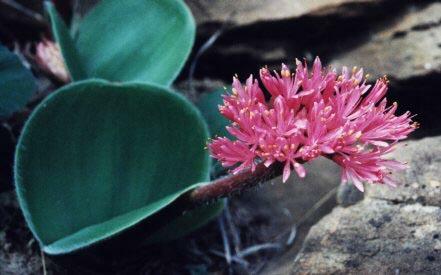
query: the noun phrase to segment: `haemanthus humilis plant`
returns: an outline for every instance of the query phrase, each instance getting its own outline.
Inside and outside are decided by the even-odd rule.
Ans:
[[[394,184],[389,174],[391,170],[405,168],[402,163],[384,158],[396,142],[403,139],[416,128],[409,113],[396,117],[396,104],[386,106],[387,79],[380,79],[372,88],[363,78],[363,71],[355,69],[350,73],[345,67],[339,76],[335,71],[322,69],[319,59],[315,61],[311,72],[300,61],[294,74],[283,64],[281,72],[272,74],[264,67],[259,73],[267,94],[251,76],[244,86],[234,77],[232,93],[225,95],[219,112],[233,123],[226,129],[238,140],[219,137],[209,143],[211,154],[225,166],[234,168],[231,175],[209,182],[210,161],[207,150],[202,149],[209,133],[206,122],[194,105],[167,88],[182,68],[194,40],[194,20],[182,1],[153,1],[129,0],[137,9],[120,1],[104,1],[82,20],[77,36],[72,36],[52,5],[48,5],[54,32],[67,68],[74,82],[55,92],[37,107],[24,127],[17,148],[14,170],[18,197],[28,224],[45,252],[53,255],[87,252],[88,248],[100,244],[116,245],[134,250],[143,245],[175,239],[197,228],[218,214],[222,207],[222,201],[211,205],[202,204],[279,175],[286,181],[293,169],[301,178],[307,174],[302,164],[320,156],[328,157],[343,167],[343,181],[350,181],[363,191],[362,181]],[[54,45],[50,48],[40,48],[39,54],[45,65],[59,65],[61,56],[53,60],[47,59],[57,51]],[[174,32],[156,31],[144,37],[144,26],[169,26]],[[108,25],[109,19],[120,14],[126,14],[119,20],[132,23]],[[149,48],[141,58],[130,53],[137,52],[139,44]],[[154,59],[158,55],[164,57],[166,52],[169,59]],[[166,33],[172,44],[161,37]],[[181,20],[169,21],[170,15]],[[146,61],[161,60],[158,64]],[[173,45],[169,49],[159,45]],[[121,13],[123,7],[130,13]],[[103,31],[104,26],[113,32]]]
[[[232,122],[227,131],[237,139],[233,141],[225,137],[219,137],[208,143],[213,156],[226,167],[234,167],[233,174],[246,171],[250,173],[267,168],[275,169],[282,173],[284,182],[288,179],[293,168],[299,177],[305,177],[306,171],[302,164],[321,156],[331,159],[342,167],[342,183],[352,182],[360,191],[364,191],[363,182],[386,184],[392,186],[396,185],[391,176],[391,171],[405,169],[405,164],[385,158],[387,154],[394,150],[396,142],[406,138],[419,124],[412,122],[410,111],[398,116],[394,114],[398,106],[396,102],[388,106],[386,95],[388,82],[385,77],[377,80],[373,86],[366,83],[362,69],[354,68],[351,73],[345,66],[339,76],[334,70],[323,69],[320,61],[317,57],[310,73],[306,65],[297,60],[297,67],[294,74],[284,63],[280,72],[271,74],[267,68],[260,69],[260,78],[270,97],[268,101],[255,78],[251,75],[243,86],[237,77],[233,78],[232,93],[223,95],[223,105],[219,106],[220,113]]]

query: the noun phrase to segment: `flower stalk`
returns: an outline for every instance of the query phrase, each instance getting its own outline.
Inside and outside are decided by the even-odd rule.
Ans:
[[[208,202],[225,197],[227,197],[237,192],[254,187],[261,183],[279,176],[283,173],[283,163],[275,163],[268,167],[267,167],[262,163],[256,165],[254,172],[251,168],[245,169],[235,174],[230,174],[215,180],[190,192],[190,200],[194,203],[201,203]]]

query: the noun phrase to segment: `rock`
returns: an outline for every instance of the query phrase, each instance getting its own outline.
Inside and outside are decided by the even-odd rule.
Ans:
[[[376,199],[381,199],[390,201],[394,203],[418,203],[441,207],[441,137],[433,137],[415,141],[409,141],[407,145],[399,144],[397,150],[390,156],[396,159],[408,163],[408,169],[394,175],[397,180],[401,185],[396,188],[389,188],[384,186],[372,185],[366,186],[366,196]]]
[[[336,198],[339,205],[345,207],[356,204],[358,202],[364,198],[364,193],[360,192],[353,184],[341,184],[338,189]]]
[[[338,69],[344,65],[350,67],[354,66],[363,67],[370,76],[368,82],[374,82],[376,78],[387,75],[391,82],[388,97],[392,101],[396,100],[399,104],[399,113],[409,110],[413,113],[418,115],[415,119],[420,122],[422,126],[420,130],[415,132],[414,136],[419,137],[437,135],[441,134],[441,125],[432,118],[441,116],[441,110],[438,103],[441,99],[440,93],[441,85],[439,80],[441,75],[441,2],[416,6],[410,3],[400,16],[395,15],[393,20],[383,23],[380,28],[373,28],[369,31],[364,33],[365,38],[354,45],[344,48],[330,59],[330,64]]]
[[[345,51],[340,55],[335,57],[331,64],[339,68],[343,65],[363,67],[374,78],[382,77],[385,74],[393,80],[403,80],[432,74],[441,73],[441,3],[435,3],[421,9],[409,8],[402,18],[398,20],[390,26],[370,37],[368,43],[364,43],[357,47],[349,51]]]
[[[254,223],[250,220],[266,220],[268,224],[267,240],[277,236],[288,237],[282,233],[290,232],[292,226],[300,222],[308,211],[322,198],[330,192],[336,191],[340,183],[340,168],[330,160],[323,158],[319,158],[310,163],[305,165],[307,172],[306,177],[302,179],[293,174],[286,183],[282,183],[280,177],[269,183],[265,183],[254,190],[244,192],[239,196],[234,198],[233,203],[238,203],[242,207],[237,207],[234,215],[241,216],[236,220],[242,223],[244,227]],[[335,206],[335,196],[332,196],[326,207],[323,207],[307,220],[303,221],[303,225],[308,228]]]
[[[196,19],[198,25],[221,24],[224,22],[229,21],[236,26],[241,26],[264,21],[272,21],[296,18],[307,15],[312,16],[324,16],[334,14],[343,14],[346,16],[353,14],[356,9],[352,9],[352,13],[345,7],[354,7],[354,5],[371,4],[381,2],[381,0],[322,0],[309,1],[295,0],[275,0],[270,2],[257,0],[237,0],[215,1],[186,0]]]
[[[322,217],[330,212],[332,208],[336,206],[335,196],[336,190],[340,183],[340,168],[330,160],[324,158],[320,158],[306,165],[307,173],[305,178],[301,179],[294,175],[285,183],[281,183],[281,178],[274,180],[274,184],[266,183],[254,191],[245,192],[232,201],[234,208],[233,215],[242,235],[248,239],[249,230],[259,232],[261,242],[270,242],[282,245],[289,243],[291,249],[282,255],[279,250],[271,255],[271,260],[265,259],[266,264],[271,263],[268,267],[269,274],[279,274],[271,272],[277,267],[293,259],[300,249],[306,235],[310,228],[314,224]],[[292,230],[294,225],[296,226],[295,235]],[[318,208],[318,201],[324,202]],[[317,209],[311,212],[313,208]]]
[[[440,186],[439,181],[441,177],[441,136],[414,141],[409,141],[407,147],[403,147],[393,155],[403,161],[410,160],[409,168],[406,172],[396,175],[401,185],[394,189],[378,185],[367,185],[365,199],[347,208],[337,207],[328,215],[311,228],[301,250],[296,258],[292,257],[271,267],[270,274],[416,274],[441,274],[441,211]]]
[[[286,270],[293,274],[422,274],[441,274],[441,242],[439,238],[441,234],[441,208],[432,206],[423,206],[419,204],[405,204],[395,205],[386,201],[367,198],[357,205],[346,208],[337,208],[317,224],[311,228],[302,250],[293,264]],[[286,274],[281,270],[280,274]]]

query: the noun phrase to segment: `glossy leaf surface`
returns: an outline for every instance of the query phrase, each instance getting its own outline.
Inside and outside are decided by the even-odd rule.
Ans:
[[[208,180],[210,160],[207,152],[204,148],[209,132],[198,110],[183,97],[158,86],[143,84],[112,84],[106,81],[88,80],[69,85],[56,92],[39,105],[25,126],[17,148],[15,168],[16,185],[20,203],[29,226],[47,254],[61,254],[71,252],[110,237],[148,218],[173,202],[182,194]],[[199,225],[215,215],[216,211],[205,211],[206,215],[192,217],[194,221],[186,221],[190,225]],[[187,231],[193,228],[175,228],[174,232]]]
[[[187,59],[194,42],[195,32],[195,25],[194,20],[189,10],[181,0],[128,0],[124,1],[112,0],[101,1],[101,2],[87,14],[79,24],[78,35],[73,40],[75,48],[79,55],[80,65],[68,61],[73,57],[70,41],[65,36],[70,34],[65,30],[64,23],[57,19],[56,10],[50,4],[48,8],[52,19],[52,29],[62,49],[63,54],[70,71],[76,71],[79,66],[86,72],[83,77],[73,79],[98,78],[119,82],[134,81],[143,81],[169,85],[177,76]]]

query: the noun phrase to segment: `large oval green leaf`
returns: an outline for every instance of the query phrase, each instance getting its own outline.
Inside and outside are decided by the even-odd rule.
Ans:
[[[88,80],[66,86],[53,94],[37,107],[25,126],[16,151],[15,176],[19,201],[30,228],[47,253],[54,254],[68,253],[113,236],[135,225],[173,203],[180,195],[208,180],[210,160],[204,146],[208,137],[208,130],[197,109],[181,96],[158,86],[143,84],[113,84],[104,81]],[[197,225],[213,216],[217,211],[205,211],[206,215],[199,216],[191,224]],[[175,228],[176,234],[187,228]]]
[[[181,0],[106,0],[100,2],[94,9],[90,11],[80,23],[78,33],[74,40],[74,45],[79,54],[86,75],[80,79],[97,77],[113,81],[145,81],[168,85],[175,79],[182,68],[189,54],[194,42],[195,32],[195,25],[194,20],[189,10]],[[62,49],[67,49],[62,51],[66,61],[77,58],[69,55],[71,44],[68,39],[59,39],[69,33],[59,33],[64,28],[57,26],[63,22],[56,20],[56,10],[49,5],[48,10],[52,19],[53,31]],[[76,62],[66,62],[68,67]]]
[[[35,92],[37,88],[34,77],[30,71],[24,67],[17,56],[11,52],[4,46],[0,45],[0,118],[5,118],[24,107],[31,97]]]

